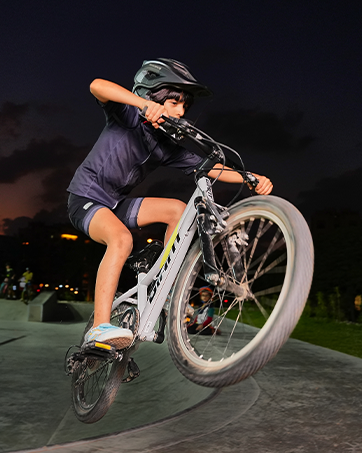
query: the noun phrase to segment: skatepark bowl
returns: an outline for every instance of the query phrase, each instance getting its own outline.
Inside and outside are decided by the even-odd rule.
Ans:
[[[235,385],[222,389],[205,388],[192,383],[182,376],[171,361],[166,342],[162,344],[144,343],[133,356],[141,370],[140,377],[129,383],[121,385],[116,399],[108,412],[99,422],[87,425],[77,421],[71,406],[70,378],[65,375],[63,367],[64,356],[69,346],[78,344],[86,322],[92,310],[92,303],[57,303],[52,292],[26,306],[21,302],[0,300],[1,409],[0,422],[0,452],[134,452],[138,453],[155,451],[163,453],[217,452],[265,453],[362,452],[361,416],[362,412],[362,360],[357,358],[295,340],[289,340],[274,359],[255,375]]]

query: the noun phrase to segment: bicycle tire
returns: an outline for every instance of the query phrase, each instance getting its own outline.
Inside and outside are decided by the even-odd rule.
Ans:
[[[123,356],[121,360],[113,360],[104,361],[86,358],[83,362],[78,362],[72,375],[72,404],[76,417],[84,423],[94,423],[101,419],[107,412],[115,399],[128,363],[130,353],[130,349],[123,351]],[[127,303],[123,303],[111,312],[111,323],[120,326],[124,319],[125,311],[133,306]],[[127,311],[127,316],[130,317],[130,329],[134,332],[138,329],[139,321],[139,311],[132,307],[131,311]],[[93,326],[94,312],[88,322],[81,339],[83,345],[85,333]]]
[[[198,293],[198,287],[208,285],[203,276],[202,255],[198,241],[191,248],[180,270],[172,295],[168,320],[168,343],[171,356],[179,371],[190,380],[200,385],[214,387],[221,387],[234,384],[256,373],[275,355],[291,334],[301,315],[307,299],[312,281],[314,257],[312,238],[307,224],[300,212],[286,200],[273,196],[256,196],[241,201],[231,207],[226,230],[213,238],[217,266],[224,274],[234,278],[235,283],[247,283],[249,290],[247,297],[236,298],[230,291],[214,289],[214,295],[217,299],[216,316],[212,326],[213,334],[207,337],[200,333],[192,335],[187,332],[186,306]],[[242,266],[230,261],[230,254],[227,244],[246,233],[249,237],[245,244],[236,244]]]

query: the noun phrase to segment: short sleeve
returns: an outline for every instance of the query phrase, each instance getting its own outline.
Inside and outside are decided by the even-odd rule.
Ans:
[[[105,114],[106,118],[106,123],[108,127],[116,123],[124,127],[128,127],[132,128],[136,126],[139,121],[139,117],[138,110],[136,107],[124,104],[117,103],[112,101],[109,101],[105,104],[98,100],[96,100],[99,106],[101,106]]]
[[[163,165],[181,169],[186,175],[190,175],[195,169],[201,163],[203,159],[198,155],[178,145],[174,145],[173,150],[168,150],[166,157],[162,164]]]

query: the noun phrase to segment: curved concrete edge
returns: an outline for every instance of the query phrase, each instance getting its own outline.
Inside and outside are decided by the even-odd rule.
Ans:
[[[166,419],[119,433],[93,439],[49,446],[38,449],[22,450],[16,453],[60,452],[59,453],[102,451],[116,451],[124,453],[130,453],[149,452],[172,447],[186,440],[190,441],[209,434],[221,429],[246,413],[249,409],[258,399],[260,392],[259,386],[252,377],[247,380],[233,386],[217,390],[207,399],[194,406],[187,409],[180,413]]]
[[[76,418],[70,405],[71,387],[71,378],[66,376],[62,368],[65,352],[71,344],[77,344],[84,328],[84,324],[70,324],[0,321],[0,337],[2,365],[2,383],[0,397],[0,404],[4,409],[0,417],[0,426],[2,433],[0,440],[0,451],[18,451],[25,448],[40,448],[41,451],[53,444],[62,444],[122,432],[172,417],[213,397],[215,390],[211,388],[201,387],[189,381],[181,375],[174,365],[169,354],[167,344],[144,343],[133,356],[141,370],[141,376],[129,384],[122,384],[115,401],[107,413],[99,422],[90,425],[79,422]]]

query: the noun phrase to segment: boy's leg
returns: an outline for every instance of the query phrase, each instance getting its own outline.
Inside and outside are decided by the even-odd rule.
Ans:
[[[140,207],[137,219],[138,226],[141,227],[154,223],[163,223],[167,225],[165,236],[165,244],[166,244],[182,215],[186,206],[182,201],[176,199],[156,198],[144,198],[144,199]]]
[[[95,292],[94,326],[104,323],[109,323],[112,303],[116,292],[121,271],[126,260],[132,250],[133,243],[131,233],[121,221],[107,208],[101,208],[96,212],[89,225],[89,234],[91,238],[97,242],[104,244],[107,248],[98,270],[97,274]]]
[[[110,319],[111,307],[118,284],[120,274],[124,264],[132,250],[133,242],[131,233],[127,228],[116,216],[112,211],[107,208],[100,208],[94,215],[89,225],[89,235],[95,241],[106,245],[107,249],[98,270],[96,282],[95,295],[94,322],[94,328],[101,324],[109,323]],[[138,226],[141,227],[154,223],[164,223],[167,225],[165,241],[167,242],[178,222],[185,208],[185,204],[179,200],[156,198],[145,198],[140,207],[137,219]],[[126,347],[124,342],[122,347]],[[129,329],[121,329],[125,331]]]

